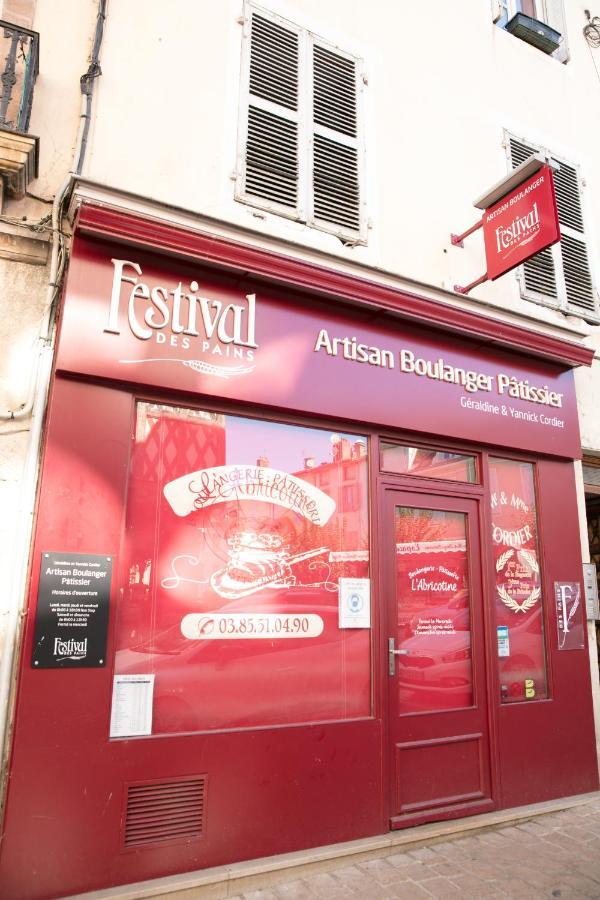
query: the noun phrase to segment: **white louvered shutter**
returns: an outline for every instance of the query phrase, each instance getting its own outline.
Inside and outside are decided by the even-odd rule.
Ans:
[[[300,37],[298,32],[254,10],[249,21],[249,52],[246,66],[247,78],[247,112],[242,126],[244,149],[242,171],[241,196],[293,216],[300,214],[299,193],[299,178],[300,92],[299,87]]]
[[[260,8],[248,5],[245,26],[242,93],[246,100],[242,105],[235,199],[299,220],[319,229],[332,232],[348,243],[364,243],[366,236],[365,219],[361,203],[362,162],[363,158],[358,106],[360,80],[357,59],[330,45],[311,33]]]
[[[561,170],[553,172],[561,236],[560,243],[537,254],[523,265],[524,296],[531,299],[538,299],[593,320],[598,319],[598,303],[592,279],[586,243],[577,170],[571,164],[556,158]],[[530,145],[511,137],[509,142],[511,162],[513,169],[540,148]]]
[[[312,182],[312,214],[315,222],[321,221],[351,233],[359,232],[361,224],[360,189],[360,162],[357,107],[358,87],[357,61],[316,42],[312,42],[312,54],[313,93],[312,100],[313,151],[311,168]]]

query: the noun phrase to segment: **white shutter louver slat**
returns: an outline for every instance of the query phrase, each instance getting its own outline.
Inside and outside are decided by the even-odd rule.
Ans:
[[[358,230],[360,221],[358,166],[358,151],[320,135],[315,135],[314,144],[314,217],[354,230]]]
[[[557,299],[557,290],[554,265],[551,251],[549,248],[537,254],[524,264],[524,271],[525,285],[527,289],[543,295],[552,299]]]
[[[356,67],[355,62],[344,58],[318,45],[314,45],[314,93],[313,106],[314,122],[351,137],[356,137]]]
[[[560,223],[583,233],[583,222],[577,174],[574,168],[565,163],[560,163],[560,170],[554,172],[554,180],[559,218]]]
[[[561,241],[562,257],[568,304],[580,310],[594,313],[596,309],[592,280],[588,260],[586,243],[566,234],[562,234]]]
[[[298,35],[254,13],[252,17],[250,76],[250,93],[254,95],[281,105],[292,110],[298,110]]]
[[[273,202],[292,210],[296,209],[298,201],[298,124],[295,117],[289,118],[290,113],[283,115],[283,110],[291,111],[292,115],[298,111],[299,49],[298,34],[254,12],[251,19],[249,77],[250,101],[248,107],[245,168],[245,194]],[[258,98],[282,109],[282,114],[262,108],[258,99],[253,103],[251,98]]]
[[[554,263],[552,252],[549,248],[542,251],[523,264],[524,281],[526,289],[553,300],[557,299],[558,295]],[[512,167],[515,168],[535,152],[534,148],[511,138],[510,143],[510,151]]]
[[[357,69],[355,60],[350,60],[316,43],[313,47],[313,119],[315,126],[322,126],[351,140],[350,145],[318,133],[314,134],[313,169],[313,209],[315,218],[354,231],[360,230],[359,159],[355,142],[357,135]]]
[[[246,193],[265,198],[289,207],[295,207],[297,202],[297,182],[298,176],[297,153],[298,128],[296,124],[257,107],[249,106],[246,156]]]

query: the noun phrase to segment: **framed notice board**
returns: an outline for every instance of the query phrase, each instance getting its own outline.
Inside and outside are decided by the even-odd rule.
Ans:
[[[64,552],[42,552],[34,637],[31,665],[35,668],[70,668],[99,667],[105,665],[109,602],[112,571],[112,556]]]

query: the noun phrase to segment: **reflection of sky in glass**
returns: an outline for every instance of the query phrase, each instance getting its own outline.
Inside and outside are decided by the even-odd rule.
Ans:
[[[226,464],[255,464],[258,457],[267,457],[270,467],[296,473],[304,468],[304,458],[314,457],[316,465],[332,461],[332,448],[331,435],[335,434],[353,443],[360,439],[366,444],[366,438],[359,435],[328,431],[318,429],[226,416]]]

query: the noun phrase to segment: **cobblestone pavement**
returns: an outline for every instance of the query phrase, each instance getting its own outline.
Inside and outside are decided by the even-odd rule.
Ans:
[[[600,898],[600,798],[588,803],[559,812],[540,816],[519,824],[432,844],[426,847],[398,852],[386,857],[338,868],[327,873],[311,875],[264,889],[250,891],[230,900],[311,900],[317,898],[374,900],[432,898],[468,898],[474,900],[491,897],[528,898]]]

